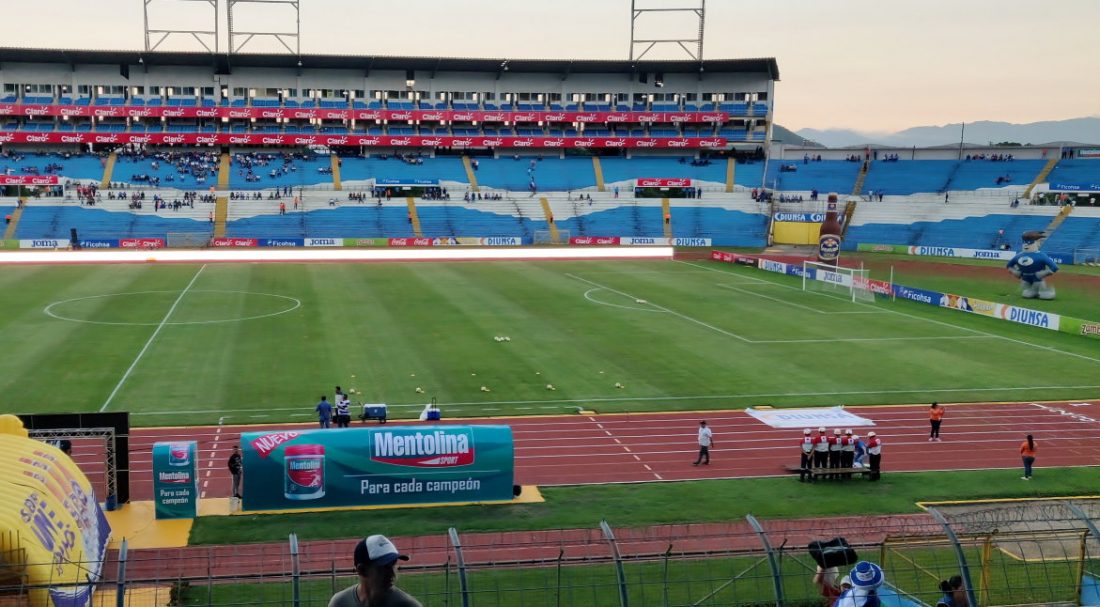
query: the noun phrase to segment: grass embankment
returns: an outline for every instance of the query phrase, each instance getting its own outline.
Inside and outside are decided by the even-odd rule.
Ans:
[[[879,483],[859,481],[805,485],[792,478],[766,478],[624,485],[543,488],[546,503],[510,506],[475,506],[394,510],[213,517],[196,519],[190,539],[192,545],[281,541],[293,532],[302,540],[349,538],[375,532],[396,536],[442,534],[452,526],[462,532],[594,528],[602,518],[619,527],[739,520],[750,513],[761,519],[917,513],[916,502],[973,499],[1030,498],[1095,494],[1100,486],[1100,468],[1040,469],[1031,483],[1021,481],[1017,470],[885,474]]]

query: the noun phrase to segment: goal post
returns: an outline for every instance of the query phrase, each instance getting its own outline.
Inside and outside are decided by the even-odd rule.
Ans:
[[[211,232],[168,232],[166,235],[166,246],[170,248],[202,248],[210,245],[211,236]]]
[[[1084,265],[1095,266],[1100,265],[1100,248],[1078,248],[1074,250],[1074,265]]]
[[[870,287],[868,270],[862,268],[849,268],[810,261],[804,261],[802,269],[802,291],[815,292],[855,302],[873,303],[875,299],[874,294]]]

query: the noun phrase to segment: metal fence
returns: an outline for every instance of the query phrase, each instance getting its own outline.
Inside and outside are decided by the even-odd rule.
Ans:
[[[928,507],[926,514],[761,521],[751,516],[733,522],[618,529],[603,521],[596,528],[529,532],[463,533],[456,529],[443,534],[392,539],[412,560],[402,566],[397,584],[427,606],[477,607],[514,605],[559,606],[806,606],[827,604],[814,580],[816,565],[806,549],[809,542],[844,536],[862,559],[880,564],[887,583],[880,591],[886,605],[913,607],[937,603],[940,582],[957,575],[965,580],[971,606],[1100,605],[1100,504],[1090,499]],[[335,592],[357,583],[350,563],[354,540],[300,542],[293,535],[285,543],[156,550],[127,550],[124,545],[103,563],[104,579],[96,583],[96,605],[141,606],[167,605],[324,607]],[[48,587],[29,585],[14,567],[18,555],[6,555],[0,583],[0,605],[36,604]],[[81,585],[81,580],[52,580],[52,586]]]

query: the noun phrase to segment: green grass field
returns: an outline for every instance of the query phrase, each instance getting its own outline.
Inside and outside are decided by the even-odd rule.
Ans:
[[[0,387],[6,412],[129,410],[136,425],[306,421],[318,396],[338,385],[361,390],[363,402],[388,402],[397,417],[412,417],[434,395],[448,416],[572,412],[579,406],[604,412],[736,408],[757,404],[792,405],[959,401],[1084,398],[1100,395],[1100,348],[1095,341],[906,302],[855,304],[800,290],[800,281],[747,268],[702,262],[603,262],[296,265],[259,264],[67,266],[10,267],[0,274],[0,330],[7,353],[0,361]],[[958,290],[975,296],[1005,288],[968,279]],[[1064,289],[1059,305],[1081,309],[1080,296]]]

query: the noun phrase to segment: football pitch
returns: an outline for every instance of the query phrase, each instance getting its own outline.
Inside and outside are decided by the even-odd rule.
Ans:
[[[134,425],[310,421],[316,401],[339,385],[355,391],[353,402],[388,403],[392,417],[413,418],[433,396],[447,417],[629,411],[730,409],[757,406],[1076,399],[1100,396],[1100,349],[1095,341],[908,302],[855,303],[826,294],[803,292],[798,279],[707,261],[505,262],[494,263],[129,265],[7,267],[0,275],[0,327],[5,353],[0,359],[0,408],[5,412],[131,411]]]

